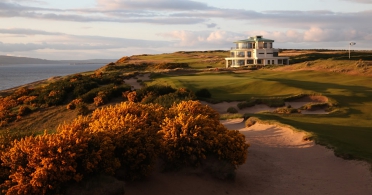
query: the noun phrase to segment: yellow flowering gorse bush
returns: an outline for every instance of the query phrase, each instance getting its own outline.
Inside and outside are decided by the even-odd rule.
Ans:
[[[195,100],[174,104],[171,108],[167,109],[159,105],[127,102],[114,106],[110,106],[95,110],[90,116],[76,118],[73,122],[60,125],[56,133],[26,137],[18,141],[16,140],[1,148],[0,168],[5,171],[1,177],[6,181],[1,185],[6,194],[45,194],[58,191],[62,184],[72,181],[79,181],[92,174],[102,173],[115,175],[119,170],[124,172],[125,178],[131,180],[143,178],[150,174],[159,158],[165,162],[165,166],[196,166],[202,164],[204,159],[211,155],[234,165],[239,165],[245,162],[248,146],[243,135],[236,131],[227,130],[219,121],[219,114],[208,106],[204,106]]]

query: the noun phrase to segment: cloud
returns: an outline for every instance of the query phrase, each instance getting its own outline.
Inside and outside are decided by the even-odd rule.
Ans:
[[[197,10],[203,10],[210,9],[210,8],[207,4],[194,1],[186,0],[139,0],[135,1],[131,0],[97,0],[97,7],[101,7],[105,9],[116,10],[120,9],[121,11],[122,9],[129,10],[158,10],[165,11],[163,10],[174,11]]]
[[[224,31],[220,30],[214,31],[191,31],[181,30],[179,31],[173,31],[171,32],[158,34],[159,36],[170,39],[174,42],[173,46],[177,47],[186,48],[199,48],[203,49],[208,48],[226,48],[230,46],[233,41],[246,37],[242,34],[231,32]]]
[[[217,26],[217,24],[215,23],[209,23],[211,24],[207,24],[207,28],[213,28]]]
[[[361,28],[368,29],[372,31],[372,27],[368,27],[367,25],[372,17],[372,11],[356,12],[334,12],[327,10],[299,11],[293,11],[289,10],[285,11],[272,10],[261,12],[243,9],[225,9],[214,7],[204,3],[188,0],[141,0],[137,1],[129,0],[97,0],[96,7],[83,9],[70,9],[66,10],[60,9],[49,9],[41,7],[31,7],[22,5],[16,2],[23,3],[27,1],[10,1],[0,2],[0,17],[18,17],[40,19],[59,21],[84,22],[101,22],[124,23],[143,23],[161,25],[183,25],[206,24],[206,28],[214,28],[217,24],[209,22],[213,19],[217,19],[230,20],[250,24],[251,23],[289,29],[306,29],[313,26],[321,28],[327,27],[328,28],[340,29],[346,26],[353,28]],[[369,3],[372,1],[360,0],[358,2]]]
[[[8,34],[25,35],[63,35],[63,33],[55,32],[50,32],[39,30],[28,29],[14,28],[11,28],[7,29],[0,29],[0,34]]]
[[[357,3],[372,4],[372,0],[342,0],[344,1],[348,1]]]
[[[173,42],[173,47],[184,48],[182,49],[200,48],[197,50],[210,49],[227,49],[231,47],[236,40],[246,39],[251,36],[261,35],[267,38],[275,40],[275,43],[282,45],[290,44],[295,46],[298,45],[306,45],[311,43],[317,45],[321,44],[326,45],[332,43],[342,42],[354,40],[355,41],[360,41],[364,40],[368,41],[372,41],[372,37],[368,31],[363,32],[353,29],[336,30],[332,29],[326,29],[315,27],[311,27],[304,30],[292,29],[280,31],[247,31],[243,33],[238,33],[220,30],[212,31],[186,31],[184,30],[158,34],[161,37],[169,39]]]
[[[152,48],[167,47],[172,43],[168,41],[159,41],[136,39],[130,39],[113,37],[95,36],[74,35],[52,32],[38,30],[28,29],[0,29],[0,38],[2,34],[11,34],[17,36],[25,36],[42,35],[46,35],[43,40],[37,43],[8,43],[0,42],[0,52],[10,52],[31,51],[44,49],[65,50],[96,50],[109,49],[132,48],[138,47],[145,48]]]

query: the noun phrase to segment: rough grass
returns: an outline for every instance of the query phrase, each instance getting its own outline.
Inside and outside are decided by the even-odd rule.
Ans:
[[[262,70],[246,73],[238,74],[234,73],[216,74],[204,74],[177,76],[171,76],[167,75],[158,77],[154,82],[166,83],[174,87],[185,87],[194,90],[202,88],[208,89],[211,93],[213,98],[219,100],[245,100],[255,97],[282,97],[300,94],[321,94],[328,97],[332,101],[337,101],[341,111],[334,114],[317,116],[300,115],[300,116],[265,115],[264,119],[274,119],[282,123],[287,124],[306,131],[312,133],[312,138],[319,143],[325,145],[334,149],[336,154],[348,158],[354,158],[367,160],[372,162],[372,124],[370,120],[372,117],[372,82],[370,77],[362,76],[349,76],[344,73],[307,70],[289,71],[283,70],[279,71],[275,70]]]
[[[190,68],[199,69],[204,69],[208,67],[215,68],[221,68],[225,67],[225,62],[224,58],[229,57],[229,53],[226,51],[222,51],[218,50],[216,51],[200,51],[180,52],[170,53],[155,55],[140,55],[132,56],[128,59],[123,62],[126,63],[138,63],[142,62],[159,63],[164,63],[168,62],[177,63],[185,63],[189,64]]]

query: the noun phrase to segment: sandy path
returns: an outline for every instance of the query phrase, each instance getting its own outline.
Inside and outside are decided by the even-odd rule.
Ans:
[[[136,81],[139,79],[143,81],[147,81],[150,80],[149,76],[151,75],[149,74],[141,74],[143,75],[139,75],[135,78],[125,79],[124,82],[129,85],[130,85],[132,89],[138,89],[142,88],[141,84],[138,82]]]
[[[372,177],[369,164],[358,161],[348,161],[335,157],[332,151],[308,141],[302,141],[303,133],[294,132],[290,129],[269,125],[257,124],[249,128],[244,128],[244,124],[241,119],[224,121],[222,122],[230,129],[238,129],[245,135],[247,140],[251,145],[246,163],[238,168],[235,181],[220,181],[198,172],[155,173],[150,177],[148,181],[135,183],[128,183],[126,189],[126,194],[150,195],[169,195],[173,194],[186,195],[190,194],[201,195],[206,195],[233,194],[240,195],[273,194],[293,195],[301,194],[305,195],[322,194],[360,194],[360,195],[372,193]]]

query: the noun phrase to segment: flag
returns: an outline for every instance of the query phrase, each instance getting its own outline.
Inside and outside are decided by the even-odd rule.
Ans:
[[[353,42],[350,42],[350,45],[355,45],[357,43]]]

